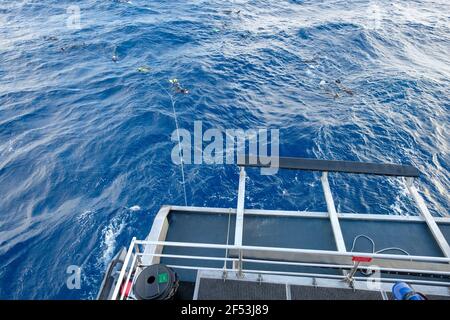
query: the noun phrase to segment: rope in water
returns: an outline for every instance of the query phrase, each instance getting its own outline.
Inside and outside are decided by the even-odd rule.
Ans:
[[[179,153],[181,166],[182,182],[183,187],[184,195],[185,206],[187,206],[187,198],[185,182],[184,163],[183,154],[182,154],[180,137],[179,132],[179,128],[177,115],[175,107],[175,103],[173,99],[172,95],[170,95],[174,117],[176,128],[178,144]]]
[[[175,123],[177,136],[179,153],[180,158],[181,168],[182,183],[184,194],[184,201],[186,207],[187,205],[187,196],[185,183],[184,162],[181,146],[181,142],[180,138],[179,131],[178,119],[175,106],[175,102],[171,93],[166,90],[159,82],[157,82],[160,87],[164,90],[169,97],[171,101],[172,109]]]

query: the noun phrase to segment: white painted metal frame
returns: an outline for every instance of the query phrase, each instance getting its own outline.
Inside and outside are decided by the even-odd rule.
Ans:
[[[171,209],[170,206],[163,206],[159,211],[153,221],[152,227],[150,232],[147,237],[147,240],[154,241],[165,241],[169,225],[167,217]],[[146,253],[151,253],[153,254],[158,253],[162,253],[164,247],[160,246],[156,246],[148,245],[150,246],[145,246],[144,251]],[[159,259],[156,255],[148,256],[143,257],[143,263],[150,265],[159,263]],[[145,260],[147,259],[152,259],[149,261]]]
[[[125,258],[124,263],[119,275],[116,286],[114,289],[113,294],[111,298],[111,300],[117,300],[117,299],[121,285],[123,281],[126,271],[129,267],[129,262],[133,253],[133,249],[135,248],[135,244],[138,244],[137,241],[135,237],[133,237],[129,247]]]
[[[241,261],[258,264],[281,265],[301,266],[308,267],[332,268],[339,269],[352,269],[355,265],[347,264],[311,263],[301,262],[281,261],[254,259],[244,259]],[[155,254],[155,256],[169,258],[173,258],[191,260],[217,261],[232,262],[237,262],[238,258],[217,257],[205,256],[179,255],[167,254]],[[406,273],[416,273],[419,271],[415,269],[396,268],[378,267],[379,271],[388,271]],[[450,276],[450,271],[438,271],[420,270],[420,274],[440,275],[445,276]],[[357,269],[360,270],[366,270],[371,269],[371,266],[359,265]],[[145,256],[148,254],[137,254],[140,256]]]
[[[246,178],[245,167],[240,167],[239,184],[238,197],[236,214],[235,235],[235,245],[239,246],[242,245],[243,229],[244,210],[245,198],[245,182]]]
[[[434,218],[429,211],[423,199],[418,192],[413,183],[413,178],[407,178],[407,186],[409,191],[419,208],[421,215],[434,237],[445,257],[450,258],[450,246],[439,228]],[[338,252],[346,252],[346,247],[339,221],[339,215],[336,210],[328,179],[328,172],[322,172],[321,182],[327,206],[328,213],[336,245]],[[238,202],[236,212],[235,245],[239,246],[242,245],[244,212],[245,192],[245,180],[246,176],[244,167],[241,167],[240,172],[238,196]]]
[[[119,297],[120,301],[125,298],[125,291],[120,292],[121,285],[126,276],[126,283],[130,282],[131,274],[139,257],[152,256],[189,259],[194,260],[206,260],[215,261],[219,260],[236,262],[238,259],[234,258],[222,257],[197,256],[162,254],[154,252],[147,252],[137,249],[139,245],[186,247],[196,248],[235,249],[260,250],[260,247],[212,244],[196,243],[172,242],[137,240],[134,237],[129,248],[115,288],[111,299],[115,300]],[[344,256],[348,256],[357,255],[388,258],[398,260],[419,261],[442,262],[450,262],[450,259],[444,258],[421,256],[403,256],[384,254],[373,254],[353,252],[342,252],[315,250],[280,248],[272,248],[268,247],[263,249],[270,251],[307,252],[319,252],[322,254],[336,254]],[[314,273],[278,271],[270,271],[251,269],[234,268],[228,271],[235,271],[237,279],[249,273],[264,275],[273,277],[277,275],[298,277],[305,276],[320,278],[339,279],[344,279],[344,276]],[[244,262],[291,265],[297,265],[330,268],[347,269],[353,267],[350,265],[340,265],[313,263],[301,263],[285,261],[263,261],[248,259],[243,259]],[[391,271],[430,274],[446,276],[450,276],[450,269],[447,271],[433,271],[412,269],[386,268],[380,267],[379,271]],[[201,271],[200,270],[220,271],[224,272],[222,268],[181,265],[168,265],[169,267],[181,269]],[[439,286],[448,286],[448,282],[408,279],[407,282]],[[371,281],[375,280],[384,281],[393,281],[393,279],[387,278],[376,278],[370,277]],[[358,269],[363,270],[367,270],[368,266],[359,266]],[[369,278],[359,277],[355,277],[355,280],[366,280]],[[132,280],[133,283],[138,272],[137,272]],[[394,279],[397,281],[406,281],[402,279]]]
[[[446,257],[450,257],[450,247],[444,236],[435,221],[434,218],[429,211],[422,196],[420,195],[414,185],[414,181],[412,178],[408,178],[406,183],[409,191],[418,206],[422,216],[427,224],[429,229],[430,230],[443,253]]]
[[[249,273],[265,275],[286,275],[295,277],[299,277],[303,276],[317,278],[341,279],[344,280],[346,276],[342,275],[335,275],[316,273],[286,272],[288,271],[276,271],[258,270],[247,269],[243,270],[243,274],[249,274]],[[412,284],[418,283],[419,284],[425,284],[437,286],[448,287],[448,282],[443,282],[427,280],[422,280],[399,278],[394,279],[399,282],[406,282]],[[185,266],[177,265],[167,265],[168,267],[189,270],[193,270],[197,271],[201,270],[216,271],[224,271],[220,268],[206,267]],[[384,278],[370,277],[370,281],[388,282],[392,282],[393,278]],[[354,277],[354,280],[367,280],[367,277]],[[239,277],[238,274],[239,270],[233,269],[229,271],[236,271],[237,278],[241,279],[246,277]]]
[[[328,172],[323,172],[322,175],[321,180],[324,193],[330,220],[335,241],[337,248],[338,252],[346,252],[346,249],[344,240],[339,222],[338,217],[334,203],[333,197],[331,191],[328,180]]]
[[[322,177],[322,184],[324,192],[328,210],[328,215],[330,219],[331,224],[338,252],[346,252],[345,242],[343,237],[332,195],[328,181],[327,172],[323,172]],[[242,246],[243,228],[244,211],[245,195],[245,182],[246,176],[244,167],[241,167],[240,172],[239,185],[238,196],[238,200],[236,214],[235,239],[235,245]]]
[[[446,217],[434,218],[429,211],[423,199],[413,184],[413,178],[407,179],[407,188],[417,204],[421,213],[421,217],[400,216],[386,216],[370,214],[351,214],[337,213],[329,184],[327,172],[323,172],[321,180],[328,212],[297,212],[293,211],[245,209],[245,183],[246,177],[245,168],[241,167],[240,172],[237,209],[166,206],[162,208],[155,219],[152,229],[146,241],[141,241],[133,238],[126,255],[125,260],[112,296],[113,301],[117,299],[123,281],[126,275],[126,284],[130,279],[131,273],[137,261],[142,257],[142,264],[147,265],[159,262],[160,257],[185,258],[183,259],[233,261],[235,266],[233,270],[240,274],[244,272],[263,274],[273,274],[299,276],[312,274],[292,272],[249,270],[242,270],[242,262],[265,263],[293,265],[331,267],[343,269],[351,267],[350,265],[338,264],[303,262],[259,260],[244,258],[242,254],[244,250],[253,251],[261,251],[281,253],[301,253],[316,254],[324,257],[329,256],[336,256],[350,257],[355,255],[380,259],[385,259],[428,262],[435,263],[450,263],[450,247],[436,222],[443,223],[450,223],[450,218]],[[345,219],[406,221],[417,221],[426,223],[438,244],[444,254],[445,258],[424,256],[406,256],[386,254],[376,254],[352,252],[347,252],[340,225],[339,218]],[[246,246],[242,246],[244,213],[255,215],[288,216],[315,218],[329,218],[337,247],[337,251],[316,250]],[[225,245],[198,243],[172,242],[163,241],[167,232],[168,226],[167,216],[171,210],[188,212],[205,213],[228,213],[236,214],[235,240],[234,245]],[[163,254],[161,249],[165,246],[200,248],[230,249],[238,250],[239,258],[172,255]],[[171,266],[183,269],[202,270],[224,270],[217,268],[207,268],[192,266]],[[406,269],[383,267],[381,271],[417,272],[418,269]],[[441,271],[435,270],[423,270],[423,274],[450,275],[450,271]],[[441,282],[415,280],[416,283],[421,283],[441,285],[446,285]],[[316,274],[315,276],[325,278],[330,276],[322,274]],[[144,246],[144,252],[140,252],[139,245]],[[361,266],[357,269],[367,269],[367,266]],[[120,300],[124,298],[124,292],[121,292]],[[343,278],[343,276],[331,276],[331,277]]]
[[[409,222],[426,222],[422,216],[406,216],[394,215],[378,214],[356,213],[337,213],[339,219],[366,220],[388,221]],[[244,213],[247,215],[282,216],[288,217],[311,218],[328,218],[329,216],[328,212],[302,211],[275,210],[259,209],[250,209],[246,208]],[[183,206],[170,206],[170,211],[177,211],[194,213],[219,214],[236,214],[236,208],[230,208],[207,207]],[[437,223],[450,224],[450,217],[435,217],[434,219]]]
[[[223,249],[234,250],[239,249],[251,251],[261,251],[283,253],[294,253],[317,254],[325,257],[326,256],[355,257],[353,256],[363,257],[404,261],[414,262],[412,261],[422,262],[445,263],[450,263],[450,258],[444,257],[423,256],[409,255],[402,255],[378,253],[360,252],[340,252],[327,250],[307,249],[300,249],[276,247],[250,246],[241,245],[243,246],[219,244],[184,242],[160,241],[133,240],[135,244],[144,245],[155,245],[179,247],[215,249]]]

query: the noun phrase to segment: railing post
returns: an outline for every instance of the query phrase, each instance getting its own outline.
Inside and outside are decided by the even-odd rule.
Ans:
[[[428,226],[435,239],[443,253],[445,257],[450,258],[450,247],[444,236],[435,221],[435,220],[429,211],[422,196],[419,194],[413,183],[415,179],[411,178],[407,178],[406,183],[408,189],[410,194],[411,194],[419,208],[421,214]]]
[[[243,228],[244,209],[245,197],[245,183],[246,175],[244,167],[241,167],[240,170],[239,185],[238,196],[236,216],[235,237],[235,245],[237,246],[242,246]]]
[[[348,283],[350,287],[354,289],[354,277],[356,273],[361,262],[371,262],[372,260],[372,258],[362,257],[361,257],[356,256],[352,257],[353,266],[349,273],[348,272],[344,280]]]
[[[140,255],[141,251],[139,246],[140,245],[136,243],[134,247],[137,259],[138,266],[140,263],[141,265],[142,260]]]
[[[323,172],[322,175],[321,180],[324,193],[328,212],[336,245],[339,252],[346,252],[345,244],[342,233],[333,199],[328,180],[328,172]]]
[[[239,253],[238,270],[237,275],[239,278],[243,278],[243,257],[242,248],[241,250],[240,248]]]
[[[353,267],[350,271],[346,276],[345,280],[349,285],[350,287],[354,289],[354,277],[358,269],[360,262],[358,261],[354,261],[353,263]]]
[[[116,300],[124,278],[126,270],[128,266],[134,247],[136,241],[136,237],[133,237],[124,261],[123,266],[120,272],[111,300]]]

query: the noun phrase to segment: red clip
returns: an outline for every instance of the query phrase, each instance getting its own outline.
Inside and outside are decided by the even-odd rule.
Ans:
[[[373,258],[369,257],[353,256],[352,259],[353,262],[371,262]]]

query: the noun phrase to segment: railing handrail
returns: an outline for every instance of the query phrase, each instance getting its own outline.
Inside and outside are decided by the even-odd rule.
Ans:
[[[385,254],[361,252],[343,252],[326,250],[304,249],[274,247],[252,246],[244,246],[246,245],[239,246],[231,244],[219,244],[199,243],[183,242],[161,241],[135,240],[134,244],[143,245],[166,246],[194,248],[232,250],[238,250],[259,251],[285,253],[314,253],[329,256],[353,257],[354,256],[381,259],[416,261],[429,262],[450,263],[450,258],[426,256],[404,255]]]
[[[175,255],[160,253],[146,253],[137,249],[139,245],[149,245],[183,247],[199,248],[222,249],[235,249],[242,253],[243,250],[258,250],[284,252],[309,253],[321,253],[325,255],[332,254],[342,256],[362,256],[387,259],[396,259],[413,261],[444,262],[449,263],[450,259],[446,258],[422,256],[409,256],[382,254],[375,254],[355,252],[344,252],[320,250],[285,248],[246,246],[182,242],[160,241],[138,240],[133,238],[128,249],[127,254],[111,298],[113,300],[118,299],[123,300],[125,296],[125,291],[119,292],[126,275],[126,283],[130,282],[131,273],[137,261],[137,257],[152,256],[174,258],[180,258],[196,260],[209,260],[216,261],[235,262],[241,259],[225,257],[197,256],[185,255]],[[302,263],[286,261],[278,261],[277,264],[313,266],[324,268],[330,268],[347,269],[356,266],[340,264],[320,263]],[[448,276],[450,275],[450,271],[438,271],[414,269],[404,269],[392,267],[378,267],[380,271],[395,271],[400,272],[434,274]],[[296,276],[301,276],[307,274],[295,272],[270,271],[231,268],[233,269],[227,271],[254,272],[276,274],[288,274]],[[221,270],[225,270],[218,268],[210,268],[202,266],[195,266],[167,265],[173,267],[198,270],[208,269]],[[241,262],[263,263],[270,264],[275,262],[268,260],[252,259],[244,258]],[[356,269],[362,269],[369,270],[372,266],[357,265]],[[434,283],[433,281],[423,280],[422,283]],[[316,274],[327,278],[327,274]],[[445,285],[445,283],[437,282],[434,284]],[[134,283],[134,276],[132,281]]]
[[[373,175],[409,177],[419,177],[420,172],[416,167],[409,165],[403,165],[388,163],[376,163],[349,161],[312,159],[308,158],[286,157],[276,157],[278,160],[277,168],[284,169],[312,171],[329,172],[336,172]],[[269,167],[274,165],[273,158],[271,157],[266,157],[246,155],[242,156],[239,156],[237,163],[240,166],[255,167]]]
[[[351,264],[340,264],[318,263],[290,262],[292,261],[278,261],[254,259],[243,258],[242,261],[247,262],[263,264],[271,264],[297,266],[315,267],[337,269],[351,269],[355,266]],[[219,261],[230,262],[236,262],[240,260],[237,258],[218,257],[204,256],[179,255],[159,253],[161,254],[153,253],[138,253],[137,255],[141,257],[146,257],[173,258],[191,260]],[[398,268],[378,267],[379,271],[392,271],[406,273],[415,273],[450,276],[450,271],[438,271],[422,270]],[[373,269],[373,266],[369,265],[358,265],[356,269],[369,270]],[[195,268],[202,269],[201,265]]]

